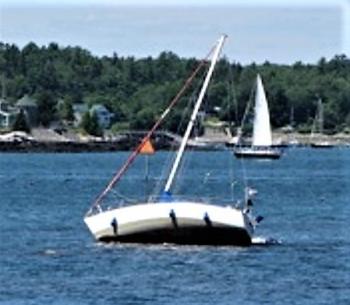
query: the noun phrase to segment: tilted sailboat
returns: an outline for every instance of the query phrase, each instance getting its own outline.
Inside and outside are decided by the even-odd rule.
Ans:
[[[280,149],[272,147],[272,136],[271,129],[269,112],[267,100],[261,77],[258,73],[256,83],[254,117],[253,130],[252,145],[248,147],[238,144],[234,149],[234,153],[236,157],[241,158],[262,158],[275,159],[280,158],[282,152]]]
[[[187,244],[240,245],[247,246],[251,244],[255,226],[263,217],[252,218],[251,213],[251,202],[249,190],[246,194],[246,204],[240,208],[216,205],[195,201],[182,200],[178,201],[171,193],[172,187],[197,115],[226,36],[221,36],[212,54],[210,66],[200,92],[172,167],[159,202],[143,202],[126,206],[122,206],[109,210],[102,210],[101,201],[106,194],[120,178],[143,147],[149,140],[152,134],[159,124],[169,112],[169,106],[158,121],[138,147],[130,156],[126,163],[112,180],[106,189],[97,199],[85,217],[84,221],[95,238],[101,241],[110,241],[134,243],[164,243]],[[174,105],[173,101],[170,106]]]

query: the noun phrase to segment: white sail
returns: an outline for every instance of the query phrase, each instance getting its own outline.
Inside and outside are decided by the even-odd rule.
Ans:
[[[253,133],[252,146],[272,146],[272,139],[270,122],[269,111],[266,97],[262,81],[260,76],[258,73],[257,77],[257,81],[255,99],[255,107],[254,120]]]

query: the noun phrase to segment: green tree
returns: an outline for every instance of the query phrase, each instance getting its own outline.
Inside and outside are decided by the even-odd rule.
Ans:
[[[74,120],[74,112],[72,103],[70,98],[65,98],[61,104],[60,102],[58,109],[61,120],[62,119],[69,122],[73,122]]]
[[[90,127],[90,134],[96,136],[102,136],[103,132],[99,124],[97,116],[95,112],[93,112],[91,116]]]
[[[80,126],[80,127],[84,129],[84,131],[91,135],[96,136],[102,136],[103,133],[100,127],[98,121],[97,116],[94,112],[91,116],[89,111],[83,114],[82,120]]]
[[[47,91],[44,91],[39,94],[37,98],[37,102],[39,114],[39,123],[43,125],[44,127],[48,127],[55,117],[56,107],[56,102],[55,98],[52,93],[51,93]]]
[[[91,122],[90,124],[91,119],[90,114],[89,112],[85,112],[82,117],[80,124],[80,127],[85,131],[88,133],[89,133],[90,129]]]
[[[30,127],[27,121],[24,111],[21,109],[16,119],[12,128],[13,131],[23,131],[29,133],[31,132]]]
[[[154,124],[155,120],[155,116],[152,109],[150,108],[147,108],[140,110],[132,120],[131,118],[130,124],[130,128],[134,130],[146,130],[148,129]]]
[[[118,115],[114,118],[121,124],[133,122],[134,127],[146,128],[153,119],[157,117],[198,64],[198,60],[193,58],[184,59],[171,52],[163,52],[156,58],[119,57],[116,53],[111,56],[96,57],[80,47],[61,47],[55,42],[41,48],[32,42],[20,49],[16,45],[0,42],[0,70],[6,79],[7,99],[14,101],[26,94],[37,97],[41,124],[47,126],[56,118],[55,105],[58,97],[71,98],[73,103],[89,103],[94,100],[101,102]],[[305,64],[299,61],[292,65],[283,65],[266,62],[260,65],[254,63],[244,66],[238,63],[230,63],[227,57],[218,61],[204,104],[210,112],[214,106],[220,106],[221,112],[212,114],[223,120],[241,122],[247,103],[253,99],[252,91],[257,73],[261,73],[269,101],[271,120],[274,127],[284,126],[289,120],[289,112],[293,109],[295,127],[302,126],[303,130],[310,129],[312,120],[315,114],[315,101],[319,95],[325,103],[325,128],[335,131],[346,128],[350,111],[350,59],[343,55],[335,55],[331,60],[321,59],[315,64]],[[186,107],[190,92],[198,92],[206,69],[202,69],[199,74],[176,107],[177,111],[181,113]],[[71,106],[67,104],[67,108],[60,117],[67,118],[71,117]],[[164,126],[173,130],[177,127],[175,121]],[[234,98],[231,91],[234,87]]]

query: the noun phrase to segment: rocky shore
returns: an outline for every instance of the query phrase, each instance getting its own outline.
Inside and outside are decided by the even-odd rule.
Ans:
[[[117,136],[106,138],[99,138],[74,134],[66,135],[59,134],[47,129],[34,130],[30,135],[22,132],[16,132],[0,135],[0,152],[39,153],[45,152],[52,153],[71,152],[75,153],[86,152],[100,152],[127,151],[133,149],[140,141],[142,139],[143,133],[134,134],[126,133]],[[152,142],[157,149],[170,149],[173,144],[173,141],[163,136],[158,136],[153,137]]]
[[[136,147],[144,135],[144,132],[128,133],[126,132],[117,136],[106,138],[98,138],[75,135],[77,134],[65,135],[59,134],[51,130],[42,129],[33,131],[30,135],[24,133],[18,132],[0,135],[0,152],[16,152],[23,153],[52,152],[56,153],[67,152],[79,153],[84,152],[100,152],[129,151]],[[275,146],[313,146],[309,135],[293,133],[286,134],[280,133],[274,133],[273,137]],[[202,150],[221,149],[229,143],[229,139],[222,135],[215,135],[190,140],[190,146],[195,149]],[[181,139],[180,137],[164,132],[158,132],[152,139],[152,143],[158,151],[161,149],[165,150],[173,149],[177,147]],[[329,136],[322,135],[313,139],[314,143],[326,143],[330,146],[350,146],[350,135],[344,134]]]
[[[0,142],[0,151],[3,152],[35,153],[44,152],[53,152],[57,153],[64,152],[103,152],[125,150],[128,148],[120,143],[108,142],[56,142],[52,141],[48,142],[43,142],[31,141],[27,142],[23,141],[24,142]]]

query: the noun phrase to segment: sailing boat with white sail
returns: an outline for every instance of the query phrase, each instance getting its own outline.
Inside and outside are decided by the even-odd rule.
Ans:
[[[234,153],[236,157],[241,158],[264,158],[275,159],[280,158],[282,152],[280,149],[272,147],[272,137],[268,105],[266,96],[262,81],[262,80],[259,74],[257,75],[256,86],[255,99],[254,118],[252,144],[250,147],[241,146],[239,143],[234,149]]]
[[[127,162],[112,180],[106,189],[98,198],[84,219],[86,224],[93,235],[97,240],[106,241],[145,243],[166,243],[187,244],[242,245],[247,246],[251,244],[255,226],[263,217],[252,218],[251,213],[251,192],[246,191],[246,203],[242,208],[228,207],[195,201],[181,200],[177,202],[172,193],[173,184],[197,115],[226,36],[224,35],[219,40],[211,58],[211,64],[203,84],[186,130],[159,202],[142,202],[109,210],[103,210],[101,206],[101,200],[119,179],[144,145],[148,142],[153,132],[171,109],[168,107],[150,132],[142,141],[139,147],[132,153]]]

